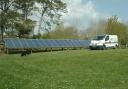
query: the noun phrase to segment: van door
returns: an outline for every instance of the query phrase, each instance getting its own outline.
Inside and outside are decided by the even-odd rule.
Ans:
[[[107,47],[111,47],[111,43],[110,36],[109,35],[105,37],[105,46]]]

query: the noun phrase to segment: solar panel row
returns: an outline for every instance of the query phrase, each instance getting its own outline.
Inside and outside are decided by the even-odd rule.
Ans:
[[[68,48],[83,47],[87,47],[88,46],[90,41],[86,40],[51,40],[53,39],[48,40],[40,39],[17,39],[12,38],[8,39],[4,39],[5,43],[5,47],[9,49],[21,49],[34,48],[38,49],[39,48]]]

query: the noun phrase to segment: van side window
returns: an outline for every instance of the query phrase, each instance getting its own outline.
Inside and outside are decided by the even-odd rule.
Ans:
[[[109,40],[109,36],[108,35],[105,39],[105,41],[108,41]]]

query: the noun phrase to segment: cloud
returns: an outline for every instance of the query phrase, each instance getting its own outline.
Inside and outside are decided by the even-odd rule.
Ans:
[[[86,24],[87,22],[86,21],[90,22],[88,21],[91,20],[97,20],[99,18],[99,14],[98,11],[97,11],[95,6],[93,2],[91,1],[89,1],[85,3],[84,4],[83,0],[65,0],[66,4],[67,2],[67,7],[68,13],[64,14],[63,17],[64,21],[66,25],[74,25],[78,20],[79,24],[83,25],[82,24],[86,26],[85,22]]]

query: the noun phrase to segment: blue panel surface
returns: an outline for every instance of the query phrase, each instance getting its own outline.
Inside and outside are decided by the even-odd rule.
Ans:
[[[5,47],[9,49],[29,49],[27,48],[31,49],[36,48],[34,49],[47,48],[67,48],[82,47],[88,47],[90,42],[89,40],[74,40],[62,39],[58,40],[50,39],[45,40],[41,39],[25,39],[11,38],[7,38],[9,39],[4,39],[5,43]]]

